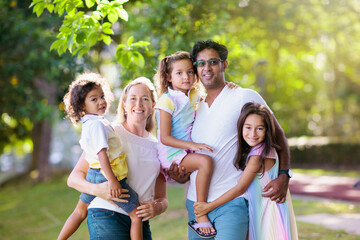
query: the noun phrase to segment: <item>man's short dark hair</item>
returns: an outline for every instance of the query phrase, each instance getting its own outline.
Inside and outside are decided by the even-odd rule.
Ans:
[[[228,52],[227,48],[223,45],[216,42],[210,39],[209,40],[203,41],[196,41],[191,51],[191,57],[194,62],[196,61],[198,53],[204,50],[205,49],[213,49],[217,51],[219,55],[220,59],[224,61],[227,60]]]

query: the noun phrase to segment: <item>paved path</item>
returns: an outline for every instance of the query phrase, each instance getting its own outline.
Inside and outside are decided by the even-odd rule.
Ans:
[[[360,172],[359,175],[359,179],[346,177],[314,176],[310,176],[302,174],[297,174],[295,173],[293,178],[290,181],[290,186],[289,186],[291,193],[296,194],[306,195],[313,196],[349,201],[360,204],[360,185],[358,188],[354,188],[354,186],[360,179]]]
[[[300,174],[294,174],[294,176],[291,180],[289,186],[293,199],[309,199],[317,201],[332,202],[343,202],[343,203],[360,205],[360,186],[355,188],[354,186],[359,180],[359,179],[343,177],[333,177],[325,176],[317,177]],[[316,214],[300,216],[296,216],[296,220],[313,224],[318,224],[331,229],[344,230],[351,234],[360,235],[360,213],[354,214],[337,214],[333,215],[329,214]]]

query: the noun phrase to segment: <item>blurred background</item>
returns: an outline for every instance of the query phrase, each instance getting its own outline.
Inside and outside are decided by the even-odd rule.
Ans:
[[[139,75],[152,79],[160,59],[178,50],[190,51],[194,41],[212,39],[226,45],[229,50],[229,66],[226,72],[226,79],[239,85],[257,90],[266,100],[284,129],[292,149],[292,165],[304,167],[359,168],[360,104],[360,0],[321,1],[309,0],[304,1],[288,0],[259,1],[253,0],[229,0],[217,1],[205,0],[187,1],[136,0],[125,3],[124,7],[130,16],[128,21],[118,21],[113,24],[114,40],[118,44],[125,43],[131,35],[137,40],[150,42],[148,50],[142,52],[145,62],[143,69],[133,62],[122,64],[116,61],[114,44],[107,45],[98,43],[81,57],[73,56],[68,52],[60,56],[54,51],[48,51],[59,30],[61,18],[45,12],[38,19],[32,11],[30,0],[2,0],[0,4],[0,144],[0,172],[11,172],[32,173],[32,178],[42,181],[51,176],[52,169],[71,168],[76,161],[80,150],[78,146],[78,129],[74,129],[68,120],[64,120],[62,98],[69,84],[77,74],[85,70],[100,72],[109,80],[116,96],[120,95],[122,86]],[[109,117],[114,113],[118,102],[114,102]]]

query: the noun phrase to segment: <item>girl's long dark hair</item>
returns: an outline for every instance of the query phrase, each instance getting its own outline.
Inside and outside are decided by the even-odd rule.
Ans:
[[[246,119],[249,115],[254,114],[259,115],[263,120],[265,126],[266,132],[264,142],[263,140],[264,147],[259,164],[259,170],[261,170],[263,174],[265,170],[265,161],[266,157],[270,152],[271,148],[273,147],[278,150],[280,149],[276,142],[275,130],[275,126],[273,117],[269,110],[266,106],[253,102],[249,102],[244,105],[241,111],[240,117],[239,117],[237,125],[238,133],[238,149],[236,157],[234,162],[234,166],[238,169],[244,170],[246,165],[246,161],[249,153],[252,147],[247,144],[243,137],[243,127]]]

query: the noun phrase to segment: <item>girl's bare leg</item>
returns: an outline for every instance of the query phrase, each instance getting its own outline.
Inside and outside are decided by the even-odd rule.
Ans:
[[[198,170],[196,180],[197,202],[207,202],[207,197],[212,173],[214,168],[212,159],[210,156],[203,154],[191,153],[186,155],[182,161],[180,165],[184,167],[190,172]],[[198,223],[205,222],[209,222],[207,215],[195,218]],[[204,227],[199,229],[205,233],[215,232],[215,228],[208,228]]]
[[[75,209],[69,217],[65,223],[57,239],[59,240],[63,240],[67,239],[77,230],[81,223],[85,220],[87,216],[87,212],[88,204],[84,203],[80,199]]]
[[[137,205],[133,211],[129,213],[129,216],[131,220],[131,224],[130,233],[131,240],[142,240],[143,238],[143,233],[142,218],[137,217],[136,212],[136,210],[139,205]]]

